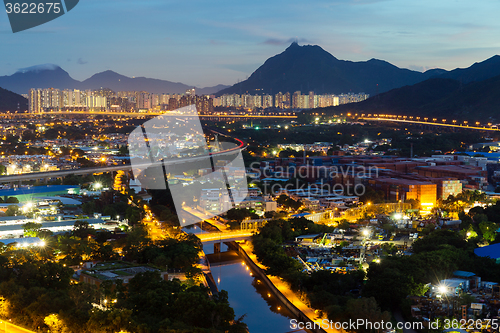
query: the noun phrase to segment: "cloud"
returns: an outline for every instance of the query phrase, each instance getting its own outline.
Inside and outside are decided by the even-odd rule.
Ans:
[[[77,63],[81,65],[87,64],[88,62],[84,60],[80,57],[79,59],[78,57]]]
[[[295,42],[303,44],[310,44],[314,42],[304,38],[294,38],[284,39],[270,38],[261,43],[261,44],[277,46],[281,46],[290,44],[293,42]]]
[[[407,68],[411,70],[422,72],[424,72],[431,69],[435,69],[439,67],[435,66],[427,66],[413,65],[409,65]]]

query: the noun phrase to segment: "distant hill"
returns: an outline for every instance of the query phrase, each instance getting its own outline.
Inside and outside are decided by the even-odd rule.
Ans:
[[[27,94],[30,88],[47,88],[70,89],[78,89],[80,82],[71,78],[69,74],[57,65],[50,64],[46,64],[22,69],[9,76],[0,76],[0,86],[19,94]]]
[[[500,102],[498,98],[500,94],[500,75],[482,81],[463,84],[459,80],[440,78],[433,78],[417,84],[396,89],[370,98],[365,101],[322,109],[323,112],[332,113],[352,112],[359,113],[378,113],[414,116],[424,116],[449,119],[455,119],[487,122],[500,122]]]
[[[117,91],[147,91],[151,93],[182,93],[194,87],[181,83],[143,77],[131,78],[109,70],[96,74],[82,82],[74,79],[65,71],[57,65],[49,64],[45,64],[22,69],[10,76],[0,76],[0,87],[4,87],[17,93],[28,93],[30,88],[46,88],[69,89],[94,89],[107,88]],[[196,88],[198,94],[213,94],[222,89],[228,87],[223,85],[218,85],[213,87]]]
[[[496,55],[482,62],[476,63],[467,68],[459,68],[446,72],[439,73],[436,77],[449,78],[457,80],[464,84],[481,81],[500,75],[500,56]]]
[[[305,45],[301,46],[294,42],[283,52],[266,60],[248,79],[218,92],[217,95],[236,93],[239,94],[248,93],[252,94],[259,93],[275,94],[280,91],[292,93],[298,91],[305,93],[313,91],[317,94],[332,93],[336,94],[352,92],[356,93],[363,92],[368,93],[372,96],[398,88],[424,81],[430,78],[446,78],[455,79],[465,83],[484,80],[500,74],[500,57],[496,56],[467,68],[448,71],[441,69],[432,69],[423,73],[397,67],[385,61],[376,59],[359,62],[340,60],[318,46]]]
[[[23,112],[28,109],[28,100],[22,96],[5,89],[0,88],[0,112],[4,112],[9,111],[13,112],[18,111]]]
[[[164,80],[146,78],[144,77],[138,77],[132,78],[122,75],[110,70],[108,70],[94,75],[81,83],[82,89],[97,89],[101,87],[105,88],[109,88],[115,91],[147,91],[151,93],[183,93],[187,90],[194,87],[181,83],[177,83]]]

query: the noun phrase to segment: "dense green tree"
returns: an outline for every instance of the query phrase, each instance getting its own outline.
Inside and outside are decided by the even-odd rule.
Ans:
[[[82,220],[76,220],[74,224],[73,231],[73,235],[82,239],[85,239],[90,236],[94,236],[95,232],[94,228],[90,225],[88,221]]]
[[[41,228],[42,228],[42,224],[40,223],[33,222],[29,222],[23,225],[24,235],[26,237],[37,237],[39,233]]]
[[[83,213],[90,216],[97,212],[97,209],[95,201],[91,200],[93,201],[88,201],[83,203],[82,205],[82,209]]]
[[[284,194],[283,194],[279,196],[276,201],[280,205],[284,208],[287,209],[297,210],[298,209],[302,206],[302,202],[299,200],[295,200]]]
[[[19,200],[15,197],[8,197],[5,201],[5,203],[19,203]]]
[[[20,210],[18,206],[16,205],[10,205],[5,212],[6,216],[15,216],[20,214]]]
[[[368,186],[366,188],[365,186],[365,191],[360,197],[360,201],[366,204],[369,203],[375,204],[380,203],[384,203],[385,201],[385,195],[383,191],[374,189],[372,187]]]
[[[500,226],[496,223],[490,222],[486,220],[482,220],[484,221],[479,222],[479,228],[481,232],[483,238],[486,242],[490,243],[494,241],[496,236],[496,232]],[[482,215],[486,218],[488,217],[484,214],[480,214]]]

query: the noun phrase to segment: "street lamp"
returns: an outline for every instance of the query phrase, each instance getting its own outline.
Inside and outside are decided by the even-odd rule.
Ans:
[[[447,286],[446,286],[442,284],[439,284],[437,288],[440,294],[446,295],[448,291],[448,290]]]

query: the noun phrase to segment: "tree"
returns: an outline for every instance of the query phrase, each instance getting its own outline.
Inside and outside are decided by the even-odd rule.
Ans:
[[[121,147],[120,145],[119,151],[119,155],[124,156],[130,155],[129,154],[129,150],[127,146],[128,145],[122,145]]]
[[[58,314],[50,314],[44,318],[44,322],[49,328],[51,333],[60,333],[64,332],[66,328],[62,320],[60,319],[59,318]]]
[[[227,217],[229,220],[241,222],[243,220],[247,217],[247,214],[244,209],[233,208],[227,211]]]
[[[350,231],[350,224],[348,220],[344,219],[343,219],[339,222],[338,226],[340,229],[348,231],[349,229]]]
[[[385,195],[383,191],[379,190],[377,190],[369,186],[366,189],[364,194],[360,196],[360,201],[366,204],[367,203],[372,203],[374,204],[379,203],[383,203],[385,200]]]
[[[276,200],[278,204],[282,206],[286,209],[291,209],[295,210],[299,209],[302,205],[302,202],[299,200],[295,200],[284,194],[282,194]]]
[[[382,251],[383,251],[388,254],[392,255],[396,253],[397,251],[397,247],[393,244],[395,243],[383,243],[381,246]]]
[[[483,221],[479,223],[479,228],[482,234],[483,238],[486,242],[490,243],[494,241],[496,236],[496,232],[499,228],[498,224],[491,222],[487,221]]]
[[[346,312],[350,319],[354,320],[362,319],[368,322],[374,323],[383,321],[387,322],[391,320],[391,315],[386,311],[382,312],[375,299],[374,297],[368,298],[350,299],[347,303]],[[358,331],[363,332],[369,332],[369,329],[362,328]]]
[[[406,202],[404,203],[409,203],[411,205],[411,209],[420,209],[420,201],[417,199],[408,199],[404,201]]]
[[[88,221],[81,220],[77,220],[74,224],[73,231],[73,235],[83,239],[87,238],[90,234],[94,235],[95,231]]]
[[[91,332],[101,332],[106,333],[123,332],[124,329],[131,331],[132,325],[132,317],[133,311],[128,309],[113,309],[109,311],[105,311],[97,309],[93,311],[88,323],[88,327]]]
[[[9,317],[10,313],[10,303],[5,297],[1,296],[0,297],[0,316],[3,318],[5,318]]]
[[[19,203],[19,200],[15,197],[8,197],[5,201],[5,203]]]
[[[24,236],[27,237],[37,237],[39,233],[42,226],[42,224],[40,223],[33,222],[29,222],[23,225],[24,232]]]
[[[91,167],[95,167],[96,165],[97,164],[85,157],[78,157],[76,160],[81,166],[86,168]]]
[[[247,218],[256,219],[260,217],[246,208],[233,208],[228,211],[227,212],[227,218],[230,220],[240,222]]]
[[[17,205],[10,205],[5,212],[7,216],[16,216],[20,213],[19,208]]]
[[[82,204],[82,209],[83,213],[90,216],[90,215],[94,214],[97,210],[96,204],[95,201],[91,200],[93,201],[89,201]]]
[[[141,219],[141,210],[135,207],[130,206],[126,208],[125,217],[130,222],[128,223],[132,225],[138,223]]]

